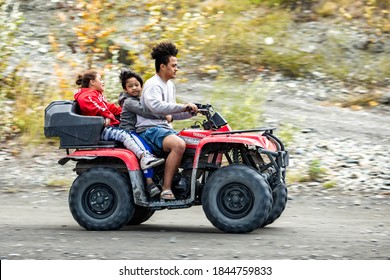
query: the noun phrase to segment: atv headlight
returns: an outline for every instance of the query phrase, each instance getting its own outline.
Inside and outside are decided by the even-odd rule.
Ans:
[[[184,137],[183,136],[179,137],[181,138],[188,144],[197,145],[200,141],[200,139],[188,137]]]

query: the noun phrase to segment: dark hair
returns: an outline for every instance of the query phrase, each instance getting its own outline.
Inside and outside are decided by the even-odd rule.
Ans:
[[[91,80],[95,80],[98,74],[97,71],[93,70],[87,70],[77,75],[77,78],[75,83],[82,88],[88,88]]]
[[[161,63],[162,64],[167,65],[171,56],[176,57],[179,51],[173,43],[169,42],[162,42],[155,46],[152,50],[151,55],[152,59],[155,59],[155,66],[156,72],[159,72]]]
[[[133,77],[137,79],[141,86],[142,88],[143,84],[143,81],[141,77],[141,76],[129,69],[123,68],[125,69],[122,69],[120,74],[119,77],[121,81],[122,88],[125,90],[126,90],[126,82],[129,78],[133,78]]]

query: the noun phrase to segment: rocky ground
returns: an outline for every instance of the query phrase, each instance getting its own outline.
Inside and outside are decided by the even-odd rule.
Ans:
[[[286,122],[298,126],[298,131],[294,137],[294,141],[289,147],[292,157],[290,172],[302,174],[309,171],[313,162],[318,160],[324,172],[317,180],[305,183],[293,183],[289,188],[296,189],[307,188],[330,194],[342,193],[346,194],[376,196],[390,195],[390,159],[388,155],[390,140],[390,130],[387,124],[390,120],[389,107],[383,106],[378,108],[356,111],[346,108],[341,108],[328,103],[329,97],[336,91],[341,92],[337,84],[325,84],[318,81],[290,81],[288,82],[277,82],[265,105],[266,114],[269,123],[282,125]],[[328,98],[319,98],[324,93]],[[308,98],[307,93],[311,94],[313,98]]]

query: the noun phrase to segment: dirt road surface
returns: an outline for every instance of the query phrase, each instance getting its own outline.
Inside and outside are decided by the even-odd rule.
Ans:
[[[135,260],[146,259],[221,259],[225,260],[256,259],[381,259],[390,259],[390,240],[389,223],[390,204],[388,200],[368,198],[356,200],[356,198],[340,197],[329,199],[313,196],[305,197],[291,196],[283,215],[271,225],[248,234],[225,234],[213,227],[206,218],[201,207],[195,207],[184,210],[165,210],[157,212],[149,221],[142,225],[125,227],[118,231],[98,232],[84,230],[74,221],[68,209],[67,200],[67,192],[62,190],[55,192],[43,189],[33,194],[1,194],[0,245],[0,259],[7,259],[120,259],[131,259]]]

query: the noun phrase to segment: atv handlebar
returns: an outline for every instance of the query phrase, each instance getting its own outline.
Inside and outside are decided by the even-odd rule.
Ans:
[[[208,115],[212,115],[214,111],[212,105],[208,104],[202,105],[204,104],[197,103],[193,103],[197,106],[198,110],[198,113],[202,113],[201,114],[206,116]],[[192,108],[190,106],[186,106],[185,111],[191,113],[192,115],[196,115],[196,113],[192,112]]]
[[[210,111],[206,109],[198,109],[198,112],[204,115]]]
[[[195,104],[198,108],[198,113],[200,113],[205,116],[207,120],[203,121],[202,125],[205,130],[216,130],[227,124],[227,121],[217,112],[216,112],[211,104],[205,104],[195,103]]]
[[[203,115],[207,116],[208,115],[212,115],[214,111],[214,110],[211,104],[205,104],[195,103],[195,104],[198,108],[198,112],[202,114]]]

